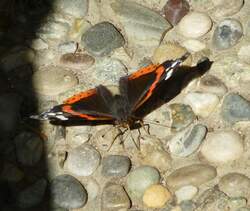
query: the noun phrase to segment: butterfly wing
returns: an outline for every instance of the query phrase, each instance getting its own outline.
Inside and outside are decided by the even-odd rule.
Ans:
[[[190,55],[186,53],[184,56],[176,60],[169,60],[159,65],[150,65],[139,70],[138,71],[120,79],[120,87],[122,95],[126,97],[130,108],[130,114],[134,113],[146,102],[150,99],[158,85],[164,80],[165,81],[169,80],[177,67]]]
[[[108,122],[112,123],[115,119],[109,106],[108,102],[112,102],[113,97],[109,90],[101,85],[97,87],[84,92],[79,93],[69,98],[63,102],[63,104],[58,105],[47,111],[37,116],[31,116],[34,118],[42,120],[49,120],[53,123],[59,124],[64,122],[69,125],[74,124],[72,125],[76,125],[79,123],[87,124],[90,123],[101,123]]]

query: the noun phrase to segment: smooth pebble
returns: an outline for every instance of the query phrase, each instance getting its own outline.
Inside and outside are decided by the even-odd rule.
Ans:
[[[110,155],[108,156],[103,158],[102,165],[102,175],[106,177],[123,177],[127,175],[129,171],[131,166],[131,162],[129,158],[130,157],[119,155]]]
[[[245,45],[241,46],[241,47],[238,52],[238,56],[241,61],[247,64],[250,64],[250,45]]]
[[[60,175],[54,178],[51,183],[50,187],[51,195],[51,200],[54,204],[59,206],[63,208],[73,209],[74,208],[79,208],[83,206],[84,206],[87,201],[87,193],[85,189],[78,180],[71,176],[72,175],[68,175],[64,174],[66,175]]]
[[[198,40],[193,39],[189,39],[185,41],[182,43],[182,47],[183,46],[189,51],[194,52],[198,52],[204,50],[206,47],[206,45],[202,42]]]
[[[64,42],[59,44],[57,48],[58,51],[63,54],[69,53],[73,53],[77,50],[77,46],[75,42],[71,41],[67,42]]]
[[[129,195],[132,199],[134,198],[141,199],[146,189],[151,185],[159,183],[160,177],[160,175],[157,169],[154,168],[149,166],[141,166],[135,169],[131,172],[129,174],[127,177],[126,185],[126,189]]]
[[[243,35],[243,29],[241,24],[238,20],[234,19],[226,19],[220,22],[219,22],[215,29],[214,33],[212,37],[212,43],[213,47],[217,50],[223,50],[228,49],[232,47],[238,43],[240,39]]]
[[[167,188],[159,184],[154,184],[156,185],[152,185],[145,190],[143,197],[143,202],[147,207],[154,208],[159,208],[164,207],[164,206],[167,202],[171,200],[172,196],[170,192],[169,192]]]
[[[102,209],[105,210],[121,210],[130,208],[131,204],[130,200],[127,194],[122,186],[117,184],[109,184],[105,186],[102,193]]]
[[[195,197],[194,196],[198,193],[198,188],[192,185],[186,185],[188,186],[184,186],[175,191],[175,195],[177,199],[177,203],[180,203],[184,201],[191,200]]]
[[[230,130],[226,131],[217,131],[209,133],[208,133],[206,138],[201,147],[200,153],[206,160],[213,163],[222,164],[239,159],[243,153],[243,149],[244,151],[242,140],[239,134],[234,131]]]
[[[210,30],[212,26],[212,22],[210,17],[207,14],[198,12],[191,12],[182,18],[178,25],[178,30],[180,34],[188,38],[198,38],[204,35]]]
[[[234,172],[233,173],[229,173],[225,175],[222,177],[221,178],[218,184],[220,190],[227,194],[228,196],[233,197],[243,197],[247,199],[250,197],[250,178],[243,174]]]
[[[186,157],[190,155],[196,151],[199,147],[203,141],[207,132],[207,128],[203,125],[201,124],[197,124],[175,134],[173,138],[168,141],[167,145],[171,154],[172,155],[180,157]]]
[[[204,118],[209,116],[214,110],[216,106],[217,106],[219,102],[219,97],[214,94],[210,93],[194,92],[190,92],[184,97],[183,102],[184,103],[190,105],[195,114]]]
[[[250,121],[250,102],[241,96],[235,93],[228,93],[230,94],[226,95],[223,101],[221,109],[221,115],[224,121],[229,122],[229,123],[233,124],[240,121]]]
[[[172,189],[176,190],[184,186],[190,185],[197,186],[198,186],[207,182],[213,179],[217,176],[217,172],[215,167],[209,165],[201,164],[190,164],[192,165],[185,166],[178,169],[177,169],[169,175],[166,179],[167,183]]]

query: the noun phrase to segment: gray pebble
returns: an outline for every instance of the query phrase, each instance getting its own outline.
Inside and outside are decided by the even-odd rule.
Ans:
[[[68,42],[60,43],[58,46],[58,51],[63,54],[68,53],[74,53],[76,51],[77,47],[76,43],[72,41]]]
[[[187,200],[185,201],[183,201],[180,203],[181,211],[193,211],[197,208],[196,207],[193,201]]]
[[[117,184],[109,184],[105,187],[104,187],[102,195],[102,208],[105,210],[113,210],[113,209],[117,210],[124,209],[128,209],[131,205],[130,200],[127,194],[122,186]]]
[[[214,47],[218,50],[222,50],[227,49],[237,44],[239,40],[242,36],[243,35],[243,31],[241,23],[237,20],[233,19],[226,19],[219,23],[214,32],[212,40],[213,44]]]
[[[85,189],[78,180],[73,177],[69,175],[59,175],[52,180],[51,185],[51,194],[52,202],[59,206],[63,208],[67,208],[71,209],[75,208],[79,208],[85,205],[87,201],[87,193]]]
[[[22,208],[27,208],[32,207],[42,202],[43,196],[44,196],[47,185],[47,181],[45,179],[41,179],[37,181],[34,184],[27,188],[23,190],[18,194],[17,199],[18,206]]]
[[[131,173],[127,176],[126,187],[126,188],[131,199],[136,198],[138,199],[142,197],[146,189],[151,185],[159,183],[160,177],[160,176],[159,172],[155,168],[148,166],[141,166],[130,172]]]
[[[221,112],[222,118],[226,121],[232,124],[237,122],[240,121],[250,121],[250,102],[245,99],[241,96],[237,94],[233,93],[229,93],[224,99],[223,104],[222,102]]]
[[[16,152],[18,161],[24,165],[31,166],[33,166],[38,163],[41,158],[43,150],[43,143],[40,137],[36,134],[29,132],[28,132],[25,131],[20,133],[16,136],[14,142],[15,140]]]
[[[178,133],[168,142],[168,146],[171,154],[177,156],[181,157],[185,157],[190,155],[196,151],[201,144],[205,137],[207,130],[207,129],[204,125],[198,124],[197,125],[190,127]]]
[[[85,144],[75,148],[68,153],[68,157],[66,161],[66,165],[68,170],[72,173],[79,176],[89,176],[94,173],[94,172],[97,168],[99,166],[101,157],[99,152],[93,147],[91,145]]]
[[[122,46],[123,46],[124,42],[124,38],[112,24],[107,22],[103,22],[95,25],[89,29],[83,34],[82,39],[82,45],[85,47],[88,52],[96,56],[104,56],[110,54],[112,50],[113,50]]]
[[[103,176],[110,177],[114,176],[115,177],[123,177],[127,175],[130,169],[131,163],[130,159],[126,156],[118,155],[109,155],[103,159],[102,168],[102,172]]]

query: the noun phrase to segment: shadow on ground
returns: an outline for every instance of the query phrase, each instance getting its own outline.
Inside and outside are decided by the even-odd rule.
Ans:
[[[36,152],[37,148],[28,142],[33,139],[28,135],[30,132],[39,131],[39,125],[33,125],[25,118],[31,113],[37,113],[37,101],[36,96],[33,91],[31,76],[34,71],[34,67],[30,58],[31,46],[32,42],[36,37],[36,33],[46,17],[51,13],[52,9],[53,0],[2,0],[0,3],[0,95],[0,210],[37,210],[50,210],[49,203],[50,198],[47,184],[45,195],[42,197],[38,195],[43,192],[42,188],[47,181],[47,165],[44,156],[37,162],[33,164],[32,157],[27,157],[32,150]],[[40,200],[39,204],[30,208],[29,207],[33,200]],[[34,184],[32,191],[29,191]]]

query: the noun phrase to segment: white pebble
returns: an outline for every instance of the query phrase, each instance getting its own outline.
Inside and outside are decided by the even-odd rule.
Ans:
[[[190,39],[185,41],[181,44],[189,51],[194,52],[198,52],[204,49],[205,49],[206,45],[198,40]]]
[[[204,35],[210,30],[212,26],[212,22],[209,16],[204,13],[196,12],[191,12],[182,18],[178,25],[178,30],[180,34],[186,37],[192,38],[196,38],[200,37]]]
[[[188,93],[184,98],[183,102],[186,104],[190,105],[195,114],[204,118],[205,117],[209,116],[215,108],[219,102],[219,97],[214,94],[210,93],[192,92],[193,93]]]
[[[238,56],[240,60],[247,64],[250,64],[250,45],[243,45],[238,52]]]
[[[198,188],[192,185],[186,185],[188,186],[184,186],[175,191],[175,195],[177,199],[177,202],[180,203],[181,201],[190,200],[197,194],[198,190]]]
[[[203,157],[209,162],[221,164],[236,160],[243,154],[243,144],[241,138],[239,134],[233,131],[218,131],[209,134],[201,147],[201,151],[200,152]]]

